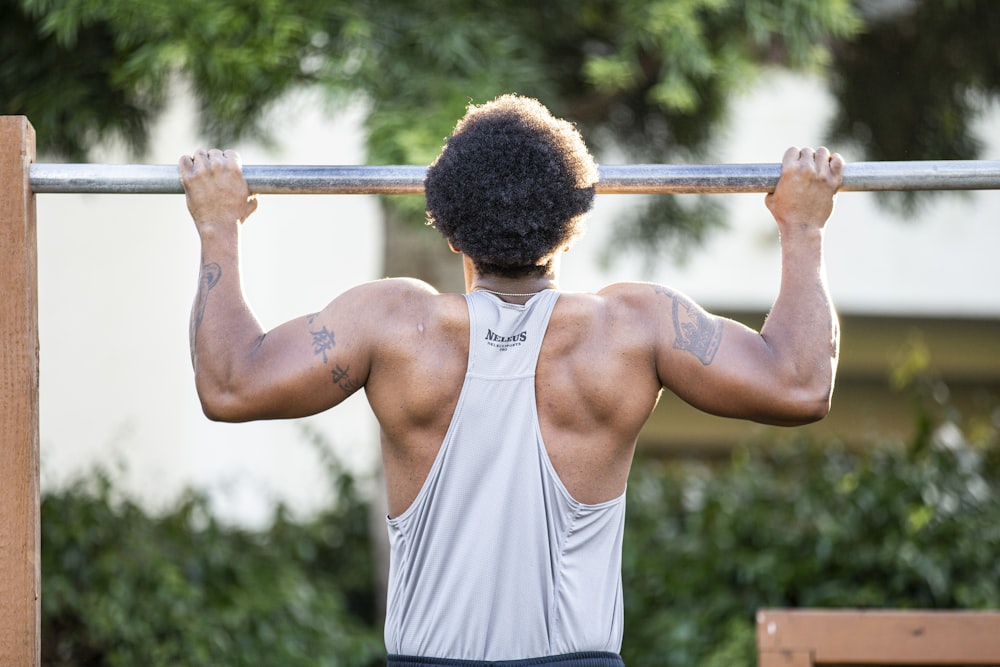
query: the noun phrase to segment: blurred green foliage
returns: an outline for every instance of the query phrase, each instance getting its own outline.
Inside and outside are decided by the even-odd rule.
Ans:
[[[872,440],[870,449],[850,452],[835,442],[764,443],[738,448],[726,466],[638,459],[630,479],[623,570],[627,619],[623,655],[628,667],[726,667],[755,665],[754,612],[763,607],[1000,608],[1000,422],[997,411],[957,415],[932,377],[918,373],[909,390],[916,406],[917,436],[908,444]],[[384,660],[367,501],[358,481],[329,459],[337,502],[313,518],[295,521],[280,508],[268,529],[251,530],[222,525],[203,496],[189,492],[171,511],[153,516],[116,492],[111,476],[101,473],[43,498],[43,661],[46,666],[377,665]]]
[[[295,520],[279,506],[268,529],[254,530],[226,525],[213,515],[205,495],[189,491],[168,512],[152,515],[116,490],[111,475],[100,471],[63,489],[45,494],[42,503],[42,640],[43,664],[50,667],[104,667],[299,666],[362,667],[379,663],[385,655],[374,601],[375,563],[371,545],[367,506],[354,478],[339,468],[331,468],[337,503],[308,520]]]
[[[0,113],[28,115],[37,130],[40,153],[82,161],[99,141],[118,140],[140,155],[147,147],[150,127],[173,94],[190,91],[198,107],[200,124],[211,142],[227,146],[244,138],[279,138],[281,127],[267,127],[267,110],[288,91],[305,86],[321,86],[335,100],[361,100],[366,106],[367,162],[374,164],[429,164],[467,105],[511,91],[540,98],[557,114],[577,122],[594,148],[619,150],[626,161],[679,162],[704,153],[726,115],[728,98],[748,86],[759,67],[773,65],[816,69],[830,60],[829,44],[854,36],[862,25],[849,0],[549,0],[544,3],[498,0],[470,3],[453,0],[179,0],[5,0],[0,3]],[[684,247],[724,221],[713,206],[679,206],[658,204],[637,215],[647,229],[667,231],[638,238],[651,249]],[[392,200],[405,219],[423,224],[423,202],[413,197]]]
[[[622,653],[628,666],[727,667],[756,664],[755,611],[766,607],[1000,609],[1000,445],[998,412],[962,418],[943,406],[920,400],[918,436],[906,444],[873,441],[867,451],[849,451],[835,442],[768,444],[737,449],[730,464],[722,469],[638,461],[630,481],[624,569],[627,639]]]
[[[95,141],[117,134],[142,149],[147,125],[164,108],[174,76],[189,84],[212,139],[225,141],[261,132],[261,116],[270,103],[295,86],[319,84],[331,91],[358,95],[370,102],[369,149],[374,163],[427,164],[468,103],[513,91],[539,96],[559,114],[581,122],[588,130],[609,130],[609,140],[650,158],[663,159],[704,146],[724,113],[728,95],[745,87],[762,63],[814,69],[830,60],[829,43],[856,35],[862,23],[848,0],[555,0],[539,5],[507,0],[483,0],[472,5],[454,0],[369,0],[362,2],[307,0],[179,0],[168,3],[128,0],[6,0],[0,7],[4,56],[0,79],[4,114],[25,113],[35,122],[42,148],[80,158]]]
[[[172,95],[190,93],[197,103],[200,124],[210,142],[226,146],[247,138],[280,138],[281,128],[268,126],[267,111],[288,92],[306,86],[321,86],[335,103],[362,99],[368,111],[364,127],[370,164],[425,164],[431,161],[467,105],[510,91],[538,97],[557,114],[577,122],[591,146],[624,162],[680,162],[709,160],[733,95],[749,88],[762,68],[777,66],[811,71],[829,78],[836,107],[828,139],[857,145],[860,156],[874,160],[976,159],[983,148],[975,122],[994,103],[1000,90],[1000,53],[992,38],[1000,28],[1000,4],[991,0],[919,0],[903,3],[839,0],[554,0],[530,4],[515,0],[332,0],[3,0],[0,4],[0,114],[26,114],[36,127],[41,154],[79,161],[98,143],[119,140],[140,156],[147,147],[150,128]],[[696,195],[692,204],[661,196],[636,201],[636,215],[623,217],[617,238],[652,255],[666,249],[679,256],[725,224],[723,209]],[[405,220],[423,223],[422,200],[410,197],[391,201]],[[929,194],[888,195],[908,213]]]
[[[984,0],[924,0],[911,3],[882,3],[888,10],[868,16],[864,30],[849,43],[835,47],[831,73],[831,90],[840,107],[831,126],[832,139],[838,146],[853,143],[868,160],[923,160],[976,159],[982,155],[984,143],[975,126],[984,113],[995,106],[1000,90],[1000,52],[992,36],[1000,32],[1000,3]],[[908,214],[926,197],[927,193],[880,193],[898,210]],[[868,3],[871,8],[881,3]]]
[[[4,0],[0,5],[0,113],[27,115],[37,130],[40,151],[81,162],[98,142],[118,139],[138,155],[146,151],[151,124],[162,112],[171,96],[188,90],[197,102],[201,127],[212,138],[225,144],[237,138],[264,138],[276,136],[275,129],[262,125],[266,110],[288,91],[320,81],[324,67],[343,67],[337,53],[329,53],[322,38],[328,30],[337,31],[349,20],[346,3],[328,3],[321,0],[174,0],[166,3],[141,0]]]

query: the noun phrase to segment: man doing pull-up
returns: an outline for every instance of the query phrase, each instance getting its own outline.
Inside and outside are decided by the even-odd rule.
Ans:
[[[825,149],[791,148],[784,154],[780,181],[765,201],[780,230],[782,257],[780,290],[760,332],[708,313],[683,294],[662,284],[614,283],[593,294],[559,290],[559,264],[592,204],[598,169],[578,132],[535,100],[509,95],[469,109],[428,171],[425,186],[428,220],[463,258],[467,293],[445,294],[416,279],[394,278],[361,284],[337,296],[321,311],[301,316],[265,332],[247,305],[241,286],[239,247],[241,225],[257,208],[235,152],[214,150],[180,158],[179,168],[202,246],[200,284],[191,319],[191,344],[197,390],[208,418],[229,421],[301,417],[329,409],[362,387],[380,426],[389,518],[390,566],[385,637],[391,667],[482,664],[525,660],[535,666],[598,667],[621,665],[622,617],[621,550],[626,484],[637,439],[664,387],[703,412],[773,424],[795,425],[821,419],[829,410],[838,356],[839,330],[825,280],[822,240],[845,162]]]

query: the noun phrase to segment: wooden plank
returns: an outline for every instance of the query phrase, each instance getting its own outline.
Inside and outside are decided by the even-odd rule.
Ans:
[[[805,649],[784,649],[780,650],[763,650],[758,652],[758,667],[814,667],[813,658],[811,652]]]
[[[0,117],[0,338],[3,348],[3,361],[0,367],[0,608],[0,666],[37,667],[40,663],[40,569],[38,389],[37,246],[35,223],[35,202],[30,190],[28,166],[35,158],[35,132],[25,117]]]
[[[757,617],[758,651],[805,650],[810,652],[815,664],[912,665],[1000,665],[1000,612],[989,611],[827,610],[762,610]]]

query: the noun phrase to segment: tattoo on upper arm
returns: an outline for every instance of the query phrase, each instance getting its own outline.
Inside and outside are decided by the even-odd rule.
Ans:
[[[656,287],[656,292],[671,299],[672,305],[672,318],[675,334],[673,348],[691,353],[704,365],[711,365],[721,343],[723,328],[723,321],[711,316],[683,295],[663,287]]]
[[[194,310],[192,316],[189,334],[191,347],[193,348],[204,317],[207,304],[208,294],[218,283],[222,273],[220,265],[216,263],[207,263],[202,266],[199,278],[199,286],[196,294]]]
[[[331,331],[324,325],[318,330],[308,329],[312,339],[314,355],[322,355],[323,363],[326,364],[330,361],[328,352],[336,346],[335,332]],[[350,366],[344,367],[335,362],[335,367],[331,372],[332,383],[349,395],[363,386],[349,375]],[[307,324],[312,325],[318,313],[308,316]]]
[[[314,331],[310,329],[309,333],[312,335],[312,341],[314,349],[314,355],[322,355],[324,364],[329,362],[327,352],[331,350],[336,344],[334,333],[328,330],[325,324],[320,330]]]
[[[331,373],[333,383],[342,389],[346,394],[350,394],[362,387],[358,382],[349,376],[350,365],[343,369],[339,364],[335,364],[335,368]]]

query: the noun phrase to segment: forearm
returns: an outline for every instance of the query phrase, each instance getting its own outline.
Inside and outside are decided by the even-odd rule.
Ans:
[[[244,384],[253,351],[264,335],[264,331],[245,300],[240,272],[238,228],[221,234],[202,233],[202,253],[198,287],[190,318],[190,345],[197,389],[206,413],[218,412],[217,405],[232,401]]]
[[[785,226],[782,230],[782,267],[779,293],[761,332],[773,357],[782,385],[794,400],[802,402],[807,411],[814,410],[820,418],[828,411],[839,355],[839,322],[827,287],[823,248],[823,230],[815,227]]]

